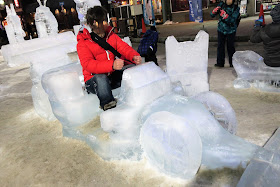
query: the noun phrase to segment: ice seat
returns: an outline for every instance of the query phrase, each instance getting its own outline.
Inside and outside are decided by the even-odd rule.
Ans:
[[[64,126],[73,127],[73,128],[86,123],[90,121],[95,118],[100,111],[99,106],[99,100],[95,94],[88,94],[83,88],[83,79],[82,68],[79,63],[72,63],[67,65],[52,69],[44,73],[42,77],[42,85],[47,94],[50,101],[53,113],[62,124]]]
[[[209,35],[204,31],[199,31],[196,36],[194,41],[178,42],[174,36],[169,36],[166,40],[165,47],[166,45],[166,58],[167,72],[172,82],[173,83],[180,81],[187,96],[192,96],[205,91],[209,91],[208,77],[207,73],[208,61],[208,55]]]

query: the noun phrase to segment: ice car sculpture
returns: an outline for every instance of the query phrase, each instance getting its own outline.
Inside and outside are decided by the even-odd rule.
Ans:
[[[10,4],[10,9],[7,4],[6,6],[6,10],[7,14],[6,21],[7,19],[7,24],[5,27],[5,28],[10,45],[11,44],[17,43],[19,42],[23,42],[24,40],[25,33],[23,29],[22,28],[20,19],[17,15],[14,8],[13,4]]]
[[[103,112],[98,109],[99,103],[96,95],[88,94],[83,90],[80,82],[81,72],[79,64],[70,64],[66,66],[53,69],[45,73],[42,78],[42,84],[50,99],[53,112],[63,125],[63,134],[66,136],[86,141],[101,157],[108,160],[117,159],[124,159],[139,160],[142,154],[146,155],[149,161],[161,171],[172,176],[188,179],[193,177],[201,165],[209,168],[232,167],[236,167],[241,164],[245,167],[247,163],[252,157],[257,147],[233,135],[223,128],[215,118],[205,107],[201,102],[171,92],[171,82],[169,76],[153,63],[151,62],[128,69],[124,71],[123,80],[120,92],[117,96],[119,100],[117,107]],[[101,127],[90,124],[85,124],[100,114]],[[62,84],[66,89],[62,90]]]
[[[174,93],[173,84],[178,87],[177,82],[172,83],[170,76],[153,63],[149,62],[128,69],[124,71],[121,89],[113,90],[113,95],[118,98],[117,107],[106,111],[100,111],[98,97],[93,94],[87,94],[81,82],[82,78],[81,65],[77,63],[67,65],[52,69],[44,73],[41,81],[44,89],[48,95],[53,112],[62,124],[63,135],[87,142],[103,159],[110,160],[123,159],[138,160],[144,157],[161,172],[171,176],[186,179],[192,179],[200,167],[212,169],[226,167],[246,166],[249,161],[254,158],[256,151],[262,151],[265,155],[267,151],[234,135],[236,131],[236,124],[235,113],[225,98],[214,92],[205,92],[200,89],[189,89],[195,93],[188,92],[181,95]],[[198,80],[205,84],[205,80]],[[192,97],[187,97],[189,93]]]
[[[276,92],[280,92],[279,86],[280,82],[280,67],[270,67],[265,64],[262,57],[258,54],[252,51],[237,51],[233,56],[233,65],[238,76],[236,80],[234,80],[234,87],[237,88],[249,88],[252,86],[257,88],[263,91]]]
[[[47,37],[50,35],[54,35],[58,34],[58,25],[57,21],[55,17],[50,10],[46,5],[47,0],[44,0],[44,6],[42,5],[41,0],[37,0],[38,4],[39,2],[39,7],[36,8],[35,19],[35,23],[38,35],[39,38],[43,37]]]

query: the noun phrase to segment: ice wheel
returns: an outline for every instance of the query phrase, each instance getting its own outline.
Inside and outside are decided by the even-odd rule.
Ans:
[[[151,165],[155,166],[160,171],[174,177],[179,177],[183,179],[190,179],[194,177],[198,170],[200,166],[202,157],[202,144],[201,139],[196,129],[191,127],[186,121],[186,119],[166,111],[161,111],[153,114],[145,121],[141,130],[140,137],[140,143],[143,149],[144,153]]]

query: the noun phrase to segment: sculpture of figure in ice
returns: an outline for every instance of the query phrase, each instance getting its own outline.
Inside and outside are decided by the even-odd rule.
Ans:
[[[86,23],[86,19],[85,17],[88,9],[93,7],[96,6],[101,6],[101,4],[99,0],[74,0],[76,4],[76,8],[78,13],[78,17],[80,21],[80,25],[82,25],[82,26]]]
[[[47,37],[50,35],[56,35],[58,32],[58,23],[55,17],[50,10],[46,5],[47,0],[44,0],[44,7],[42,4],[40,0],[37,0],[40,6],[36,8],[35,19],[36,28],[38,33],[39,38],[43,37]]]
[[[20,19],[17,15],[14,8],[13,4],[10,4],[10,9],[6,4],[7,19],[6,17],[7,23],[7,24],[5,27],[5,28],[8,38],[10,44],[21,42],[25,41],[24,40],[25,35],[26,35],[23,29],[22,28]]]
[[[249,88],[252,86],[264,91],[276,92],[280,92],[279,85],[280,87],[280,67],[270,67],[265,64],[262,57],[258,54],[252,51],[238,51],[234,53],[233,58],[233,65],[237,74],[238,78],[234,81],[234,87],[237,88]]]
[[[188,96],[192,96],[205,91],[209,91],[208,77],[207,73],[208,61],[208,53],[209,35],[204,31],[199,31],[196,36],[194,41],[178,42],[177,41],[174,36],[169,36],[166,40],[165,47],[166,45],[166,60],[167,72],[170,77],[173,83],[180,81],[181,83],[186,95]]]

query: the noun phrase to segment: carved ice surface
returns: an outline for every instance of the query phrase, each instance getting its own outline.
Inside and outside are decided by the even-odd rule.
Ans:
[[[236,136],[231,134],[223,128],[210,112],[207,110],[203,104],[197,101],[179,95],[173,94],[167,94],[152,103],[145,108],[140,119],[143,124],[154,113],[164,111],[183,117],[186,121],[187,124],[196,129],[199,134],[202,141],[202,158],[201,165],[211,169],[226,167],[234,168],[240,165],[246,168],[246,165],[250,160],[258,147]],[[148,153],[145,154],[153,154],[152,152]],[[180,135],[184,137],[184,134]]]
[[[235,113],[229,102],[221,95],[217,93],[210,91],[208,92],[203,92],[197,95],[192,97],[194,99],[199,101],[205,105],[205,106],[215,118],[220,123],[222,127],[228,131],[233,134],[236,134],[237,130],[237,122],[236,118]]]
[[[44,2],[44,6],[42,5],[40,0],[37,0],[40,6],[36,8],[35,19],[35,23],[37,31],[39,38],[43,37],[47,37],[50,35],[54,35],[58,34],[58,23],[55,17],[52,13],[48,7],[46,7],[46,0]]]
[[[67,53],[76,51],[77,40],[73,32],[69,31],[69,32],[60,33],[56,35],[48,36],[50,37],[31,39],[33,40],[27,40],[23,42],[12,44],[5,45],[1,48],[3,56],[5,60],[10,67],[16,66],[31,62],[35,59],[40,58],[41,54],[47,51],[48,50],[57,50],[66,54]]]
[[[253,86],[263,91],[276,92],[280,92],[279,86],[280,80],[280,67],[270,67],[265,64],[262,57],[256,53],[252,51],[238,51],[234,53],[233,58],[233,65],[237,74],[238,78],[234,81],[234,87],[237,88],[249,88]],[[270,82],[272,82],[273,80],[274,84]]]
[[[7,4],[6,6],[6,10],[7,14],[6,21],[7,19],[7,24],[5,27],[5,28],[10,45],[11,44],[17,43],[19,42],[23,42],[24,40],[25,33],[23,29],[22,28],[20,19],[17,15],[15,11],[14,6],[13,4],[10,4],[10,9]]]
[[[189,124],[188,124],[187,120],[177,115],[165,111],[161,111],[152,114],[145,122],[141,130],[140,142],[143,149],[150,163],[154,165],[162,172],[174,177],[179,177],[185,179],[190,179],[194,177],[198,170],[201,164],[202,152],[202,144],[200,136],[195,128]]]
[[[53,114],[51,106],[47,95],[42,87],[41,83],[36,83],[38,84],[33,84],[32,89],[31,87],[31,92],[33,104],[35,110],[38,115],[50,121],[52,121],[56,119],[54,115]]]
[[[207,73],[208,59],[208,55],[209,35],[204,31],[199,31],[194,41],[182,42],[178,43],[174,36],[169,36],[166,40],[166,58],[167,72],[170,77],[172,82],[180,81],[182,85],[187,96],[192,96],[205,91],[209,91],[208,77]]]

